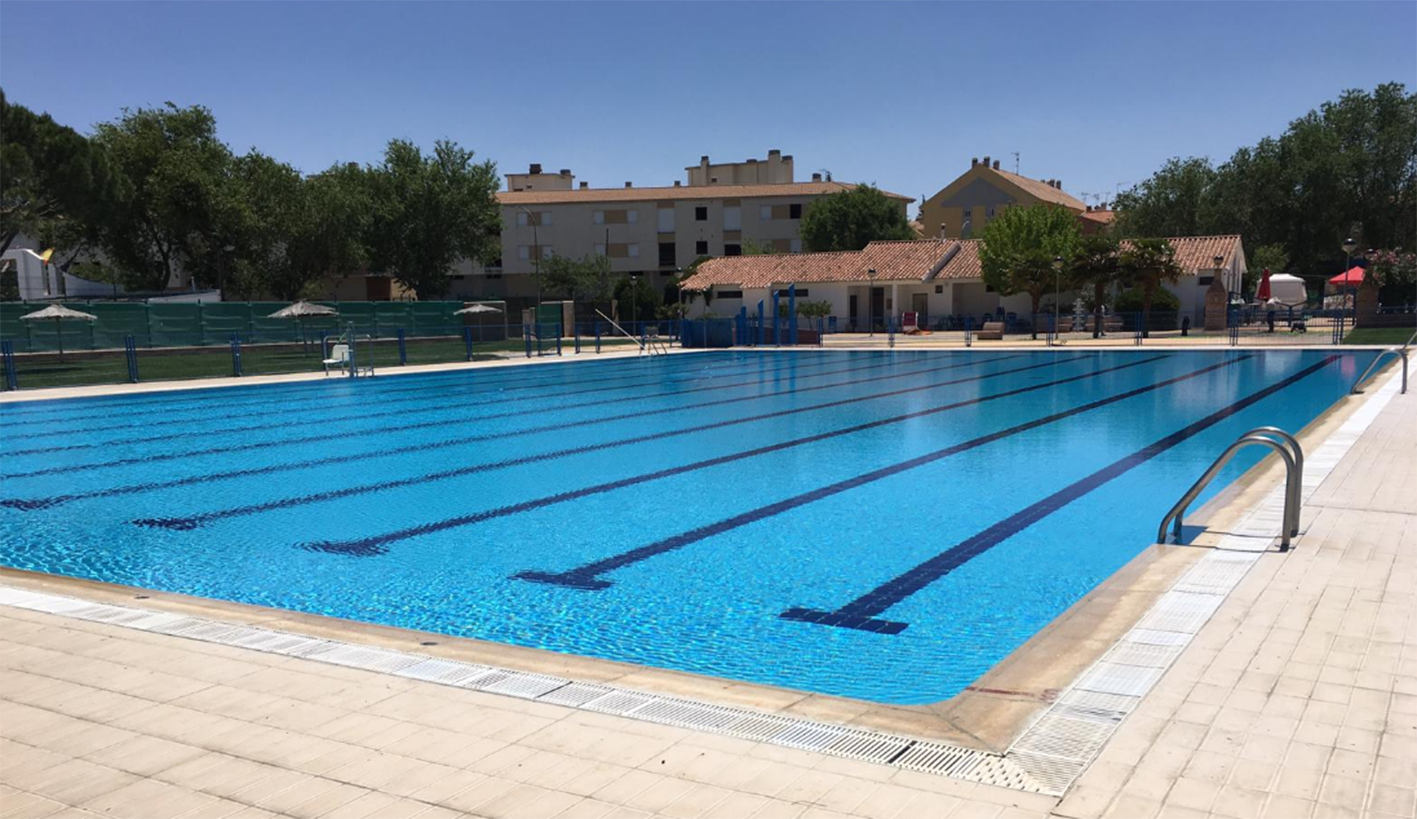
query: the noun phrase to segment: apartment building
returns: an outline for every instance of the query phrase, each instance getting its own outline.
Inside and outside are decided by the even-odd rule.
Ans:
[[[596,253],[608,257],[614,273],[642,275],[654,287],[668,290],[678,270],[701,256],[736,256],[753,244],[783,253],[802,252],[798,227],[804,211],[818,198],[855,187],[813,175],[809,182],[795,182],[792,157],[773,149],[765,160],[751,159],[736,163],[713,163],[704,155],[698,165],[686,167],[687,185],[676,181],[672,186],[591,188],[565,168],[550,174],[534,163],[526,173],[506,174],[507,190],[497,194],[503,210],[502,259],[488,266],[467,264],[457,271],[451,293],[454,298],[507,300],[516,303],[536,297],[535,273],[540,261],[553,255],[584,256]],[[888,193],[905,213],[911,197]]]
[[[981,161],[978,157],[971,159],[971,168],[925,201],[920,210],[921,233],[927,238],[954,239],[978,237],[987,223],[1008,207],[1044,203],[1066,208],[1082,217],[1091,211],[1084,202],[1063,191],[1061,179],[1038,180],[1000,169],[1000,163],[986,155]],[[1088,232],[1095,232],[1096,225],[1084,219],[1081,227]]]

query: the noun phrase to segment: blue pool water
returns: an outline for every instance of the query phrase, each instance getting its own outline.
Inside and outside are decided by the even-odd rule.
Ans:
[[[1346,393],[1373,353],[1313,351],[1114,352],[728,352],[5,405],[0,410],[2,565],[580,654],[890,703],[926,704],[958,693],[1152,542],[1158,519],[1226,443],[1264,423],[1297,431]],[[1212,493],[1261,457],[1251,451],[1228,467]]]

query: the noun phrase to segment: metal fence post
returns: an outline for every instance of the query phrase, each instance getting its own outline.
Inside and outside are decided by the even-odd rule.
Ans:
[[[894,348],[895,344],[895,321],[893,316],[888,316],[886,320],[888,341],[888,348]]]
[[[401,366],[407,364],[405,333],[404,329],[400,328],[397,332],[397,339],[399,362]],[[323,348],[323,340],[322,345]]]
[[[1134,325],[1134,346],[1142,346],[1143,342],[1144,332],[1143,324],[1147,317],[1143,314],[1136,314]]]
[[[473,354],[473,349],[472,328],[469,326],[464,326],[463,331],[463,335],[465,346],[466,360],[471,362]]]
[[[230,341],[230,345],[232,360],[233,377],[241,377],[243,374],[240,338],[238,334],[232,334]]]
[[[531,358],[532,356],[531,326],[527,324],[523,324],[523,331],[525,343],[525,353],[527,358]]]
[[[13,345],[11,340],[0,341],[0,360],[3,360],[3,364],[5,375],[6,390],[14,391],[18,389],[13,350]]]
[[[965,347],[972,347],[972,329],[973,321],[972,316],[967,316],[965,322]]]
[[[573,322],[574,353],[578,355],[581,353],[581,340],[579,330],[579,323]]]
[[[600,354],[601,352],[601,338],[602,330],[601,323],[598,319],[594,325],[595,353]]]
[[[795,284],[790,284],[788,290],[788,331],[790,338],[788,343],[792,346],[796,346],[798,342],[797,336],[798,322],[796,311],[796,297]]]
[[[136,383],[139,381],[139,374],[135,341],[133,336],[129,335],[124,338],[125,353],[130,383]]]

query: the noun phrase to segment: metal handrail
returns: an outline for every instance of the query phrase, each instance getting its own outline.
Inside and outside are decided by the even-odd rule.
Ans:
[[[1286,489],[1280,551],[1288,551],[1292,536],[1297,535],[1300,528],[1300,510],[1302,499],[1303,454],[1301,445],[1292,435],[1274,427],[1260,427],[1245,433],[1227,448],[1164,517],[1158,529],[1157,543],[1167,543],[1168,528],[1172,529],[1178,542],[1182,534],[1183,518],[1188,507],[1239,450],[1251,445],[1267,446],[1280,455],[1286,466]]]
[[[1355,383],[1350,394],[1360,394],[1364,392],[1363,385],[1386,355],[1395,355],[1401,358],[1402,364],[1401,393],[1405,394],[1408,389],[1408,366],[1409,362],[1406,344],[1401,347],[1390,347],[1385,349],[1378,354]]]
[[[638,345],[642,354],[647,351],[652,355],[656,354],[653,348],[647,348],[643,341],[629,333],[614,320],[607,316],[596,308],[595,312],[615,329]]]

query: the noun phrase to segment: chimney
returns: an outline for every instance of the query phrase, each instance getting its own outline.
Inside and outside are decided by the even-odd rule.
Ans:
[[[681,182],[677,180],[676,179],[673,183],[673,187],[681,187]]]
[[[583,190],[588,189],[588,182],[582,180],[579,184],[579,188]]]
[[[709,155],[702,155],[700,160],[701,164],[709,164]]]
[[[990,166],[991,162],[990,157],[986,155],[983,159],[983,163],[986,167]]]
[[[819,173],[813,173],[810,179],[814,182],[822,182],[822,175]]]
[[[995,160],[992,165],[993,170],[998,170],[1000,167],[1000,161],[996,160]]]
[[[755,164],[759,161],[758,160],[754,158],[749,158],[746,160],[746,164]]]
[[[979,163],[978,157],[971,157],[971,168],[977,167]]]
[[[1055,186],[1058,190],[1062,190],[1062,179],[1055,179]]]
[[[538,163],[530,163],[529,173],[534,175],[542,173],[542,165]]]
[[[625,189],[626,188],[632,188],[632,182],[627,180],[624,184]]]
[[[571,176],[571,172],[570,169],[563,169],[565,168],[559,170],[559,175],[564,176]]]
[[[781,158],[781,153],[780,149],[770,149],[768,153],[768,157],[770,160],[774,158]]]

